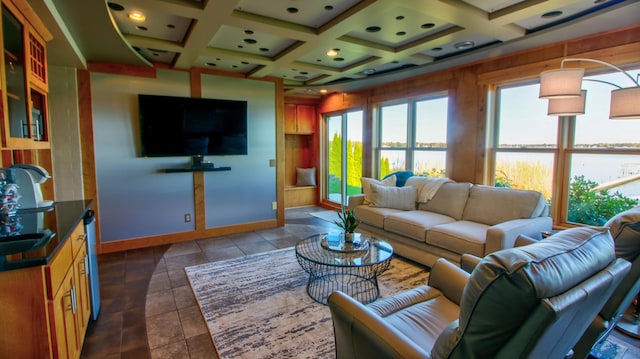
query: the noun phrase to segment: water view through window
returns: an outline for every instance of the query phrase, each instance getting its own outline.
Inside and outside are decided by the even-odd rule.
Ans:
[[[617,213],[640,203],[640,120],[609,120],[610,91],[616,88],[603,82],[583,81],[583,88],[587,90],[586,115],[566,117],[547,116],[547,100],[538,99],[539,84],[511,86],[497,89],[497,106],[496,133],[493,147],[495,172],[494,179],[496,186],[536,190],[542,192],[550,204],[557,198],[567,198],[567,221],[601,226],[609,218]],[[621,73],[611,73],[586,78],[618,84],[624,87],[632,86],[632,82]],[[564,179],[569,185],[565,188],[554,184],[553,178]],[[637,77],[640,70],[631,71],[633,77]]]

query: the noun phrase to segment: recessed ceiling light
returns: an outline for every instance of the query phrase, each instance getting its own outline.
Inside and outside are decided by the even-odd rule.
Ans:
[[[335,8],[331,5],[327,5],[323,8],[328,11],[329,11],[334,9]]]
[[[254,34],[254,31],[250,30],[244,30],[244,33],[249,35]]]
[[[322,94],[326,94],[328,91],[325,89],[321,89],[320,92]]]
[[[425,29],[429,29],[434,27],[436,25],[433,23],[426,23],[421,25],[421,28]]]
[[[260,48],[259,51],[264,52],[268,52],[271,51],[267,48]]]
[[[337,57],[333,59],[333,60],[338,62],[346,60],[345,59],[341,57]]]
[[[116,11],[120,11],[124,10],[124,6],[123,6],[120,4],[112,2],[108,2],[108,7],[112,10]]]
[[[402,36],[406,35],[406,32],[404,31],[398,31],[400,32],[396,32],[397,37],[398,36]]]
[[[437,51],[435,52],[439,51],[441,51],[444,49],[441,47],[434,47],[436,48],[432,48],[431,51]]]
[[[146,16],[141,12],[136,10],[128,14],[128,17],[133,20],[136,21],[141,22],[146,20]]]
[[[338,55],[339,51],[339,49],[331,49],[326,52],[326,55],[330,57],[334,57]]]
[[[403,20],[405,17],[401,15],[398,16],[397,15],[395,19],[398,20]]]
[[[285,10],[288,12],[294,14],[298,12],[299,11],[298,8],[292,7],[290,7]]]
[[[376,70],[372,68],[367,69],[363,70],[363,74],[366,75],[371,75],[376,73]]]
[[[368,32],[372,32],[370,33],[377,32],[381,31],[381,27],[379,26],[370,26],[365,29]]]
[[[542,14],[541,17],[546,19],[550,18],[554,18],[562,15],[563,13],[563,12],[559,10],[554,10],[556,11],[552,11]]]
[[[459,50],[465,50],[471,48],[475,46],[475,43],[472,41],[463,41],[455,44],[454,47]]]
[[[243,39],[243,42],[249,44],[256,44],[257,42],[257,40],[249,38],[245,38],[247,39]]]
[[[143,26],[136,26],[137,29],[143,31],[147,31],[148,29],[147,27]]]

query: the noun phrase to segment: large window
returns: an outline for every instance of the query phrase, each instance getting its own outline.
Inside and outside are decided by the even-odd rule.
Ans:
[[[499,87],[496,92],[496,113],[491,151],[493,179],[496,186],[538,190],[544,194],[553,209],[555,222],[600,225],[617,213],[638,204],[640,199],[640,120],[608,120],[610,93],[614,87],[601,81],[618,84],[625,87],[631,86],[631,81],[619,72],[587,77],[582,86],[587,90],[586,115],[555,117],[546,115],[547,101],[538,99],[539,84],[535,83]],[[630,72],[636,77],[640,71],[636,70]]]
[[[444,177],[446,166],[446,148],[448,100],[447,96],[436,96],[438,97],[425,98],[380,105],[378,109],[378,143],[377,150],[378,166],[377,170],[380,178],[397,171],[411,170],[417,175],[436,177]]]
[[[363,132],[363,111],[360,110],[325,116],[326,140],[326,170],[326,187],[324,191],[327,200],[340,204],[347,204],[348,196],[361,193],[361,186],[363,146],[362,136]]]

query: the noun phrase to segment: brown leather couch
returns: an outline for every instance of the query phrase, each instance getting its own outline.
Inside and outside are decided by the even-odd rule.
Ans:
[[[364,306],[341,292],[333,292],[328,300],[333,319],[337,358],[526,358],[563,358],[568,354],[630,267],[627,261],[615,258],[613,239],[607,229],[591,228],[574,228],[557,234],[553,241],[543,240],[528,246],[502,250],[486,256],[471,274],[441,258],[432,268],[428,284]]]

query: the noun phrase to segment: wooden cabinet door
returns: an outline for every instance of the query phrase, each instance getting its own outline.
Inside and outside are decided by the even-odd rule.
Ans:
[[[90,316],[91,308],[89,293],[89,283],[87,273],[88,267],[86,247],[81,247],[74,261],[74,269],[76,288],[77,311],[76,315],[78,324],[78,329],[79,343],[83,343]],[[82,344],[78,347],[81,348]]]
[[[284,125],[284,132],[287,134],[295,134],[297,129],[296,120],[296,104],[285,104],[285,111],[284,118],[285,116]]]
[[[79,346],[77,332],[76,313],[76,305],[73,270],[69,270],[65,276],[60,287],[53,300],[49,303],[53,317],[51,323],[51,331],[54,357],[76,359],[79,355]]]
[[[315,123],[316,111],[314,106],[304,105],[297,105],[296,112],[296,117],[297,133],[302,134],[313,134],[315,131]]]

